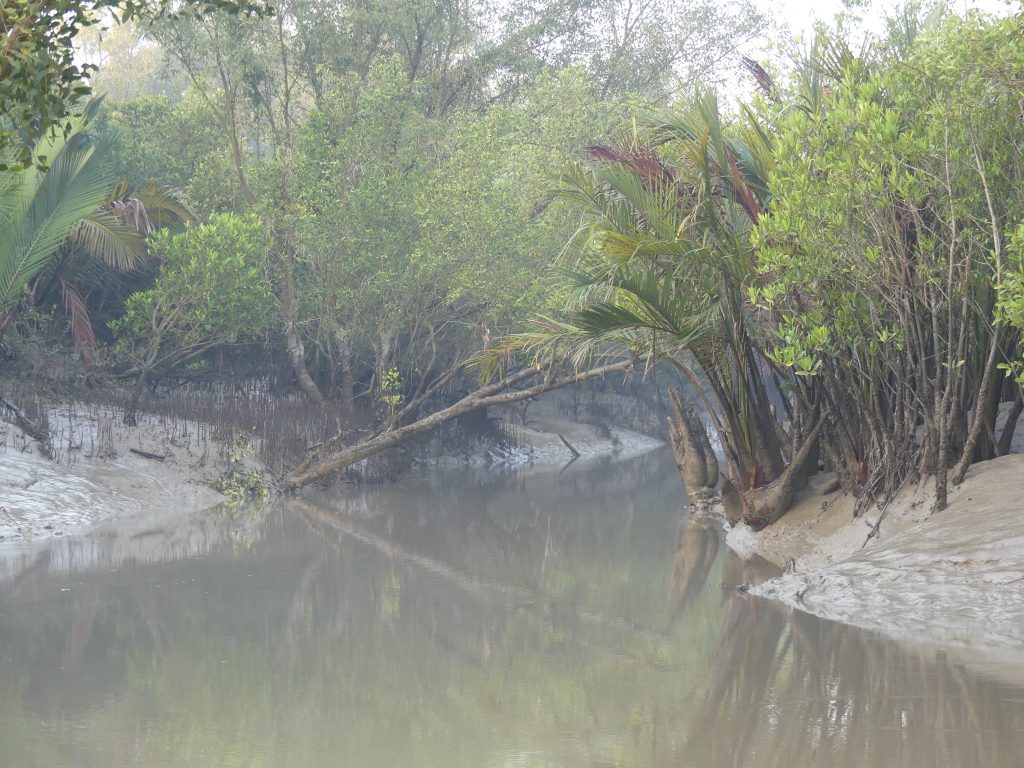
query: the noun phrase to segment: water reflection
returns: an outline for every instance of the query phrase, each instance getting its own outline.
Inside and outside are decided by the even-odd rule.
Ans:
[[[533,766],[1012,766],[1024,744],[1024,690],[924,648],[903,647],[857,630],[781,610],[736,590],[770,575],[767,564],[742,562],[723,550],[713,526],[682,519],[671,457],[656,453],[633,462],[534,476],[436,475],[395,486],[292,501],[269,509],[180,519],[164,541],[206,541],[206,547],[159,547],[160,534],[151,530],[145,556],[80,560],[81,567],[35,567],[0,587],[0,766],[387,766],[446,767]],[[216,535],[183,537],[183,527],[201,524]]]
[[[717,556],[720,544],[718,531],[711,521],[692,519],[687,519],[683,524],[683,528],[676,551],[673,563],[673,590],[677,613],[681,614],[686,605],[694,600],[704,589]]]

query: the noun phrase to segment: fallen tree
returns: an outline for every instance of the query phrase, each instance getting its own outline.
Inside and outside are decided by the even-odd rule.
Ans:
[[[399,445],[413,437],[426,433],[467,413],[486,407],[509,404],[590,379],[628,370],[634,363],[630,359],[542,380],[534,385],[519,389],[513,387],[549,373],[548,366],[536,365],[521,369],[496,382],[482,386],[451,405],[397,428],[392,424],[385,425],[384,430],[347,446],[328,456],[324,455],[324,449],[336,441],[331,441],[311,452],[300,466],[285,477],[283,483],[286,489],[293,490],[333,475],[369,457]]]

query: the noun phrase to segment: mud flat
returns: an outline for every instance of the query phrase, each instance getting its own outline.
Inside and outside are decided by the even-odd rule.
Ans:
[[[576,460],[585,461],[612,456],[623,459],[636,456],[664,445],[662,441],[624,428],[612,427],[606,429],[556,418],[532,419],[526,427],[511,425],[520,445],[518,450],[512,450],[507,457],[501,456],[495,457],[509,464],[563,465],[567,462]]]
[[[140,416],[138,427],[125,427],[114,409],[108,415],[84,414],[65,407],[52,409],[47,416],[51,434],[59,436],[54,445],[56,458],[51,460],[42,455],[37,444],[12,425],[0,422],[0,544],[64,536],[108,519],[131,519],[184,508],[200,510],[224,501],[226,497],[209,486],[226,468],[226,448],[211,436],[209,426],[193,422],[169,421],[153,416]]]
[[[663,419],[634,399],[609,393],[584,397],[579,408],[574,407],[572,397],[563,391],[545,394],[529,404],[528,409],[518,406],[493,407],[489,412],[514,439],[516,447],[504,453],[492,451],[488,459],[494,463],[510,465],[564,466],[568,462],[613,458],[625,459],[637,456],[665,445],[664,441],[650,435],[651,431],[662,427]]]
[[[47,432],[51,435],[55,459],[44,457],[38,444],[14,425],[0,421],[0,547],[7,549],[20,543],[35,542],[82,532],[103,522],[105,530],[121,525],[126,528],[184,510],[199,512],[227,499],[212,487],[228,468],[228,455],[233,452],[242,472],[256,471],[269,478],[271,474],[251,455],[240,456],[228,446],[221,430],[199,421],[140,413],[138,426],[128,427],[122,423],[122,412],[117,407],[64,405],[50,408],[46,415]],[[540,403],[527,426],[515,426],[517,445],[511,448],[493,446],[479,461],[491,467],[563,467],[567,462],[629,458],[661,446],[661,441],[627,429],[578,423],[555,412],[548,403]],[[437,465],[457,467],[467,464],[465,457],[444,455],[442,446]]]
[[[973,465],[961,486],[951,491],[948,509],[932,514],[932,493],[929,483],[904,489],[881,517],[876,510],[854,519],[852,500],[837,494],[822,495],[814,485],[804,492],[793,509],[776,524],[757,534],[743,524],[730,530],[725,540],[741,555],[759,554],[787,570],[783,575],[751,589],[751,594],[775,599],[812,614],[915,641],[1024,657],[1024,455],[1013,454]]]

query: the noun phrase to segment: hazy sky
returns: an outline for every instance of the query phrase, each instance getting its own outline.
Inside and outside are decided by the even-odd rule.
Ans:
[[[841,0],[753,0],[770,17],[790,27],[796,32],[810,32],[816,20],[829,21],[844,7]],[[997,13],[1005,13],[1008,6],[1019,7],[1020,1],[1008,4],[1005,0],[948,0],[946,4],[951,11],[961,12],[968,9],[976,9]],[[877,29],[886,9],[893,7],[893,2],[869,2],[867,9],[859,12],[864,17],[868,29]]]

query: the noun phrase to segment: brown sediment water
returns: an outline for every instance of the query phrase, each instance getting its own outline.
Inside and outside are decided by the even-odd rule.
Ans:
[[[581,464],[548,473],[433,472],[381,487],[353,488],[262,505],[167,511],[48,542],[29,553],[0,545],[0,765],[54,768],[212,766],[479,768],[495,766],[703,766],[1010,768],[1024,755],[1024,669],[976,653],[968,664],[953,651],[903,642],[813,617],[746,594],[746,588],[776,573],[771,566],[731,555],[713,525],[685,518],[673,458],[664,450],[625,461]]]

